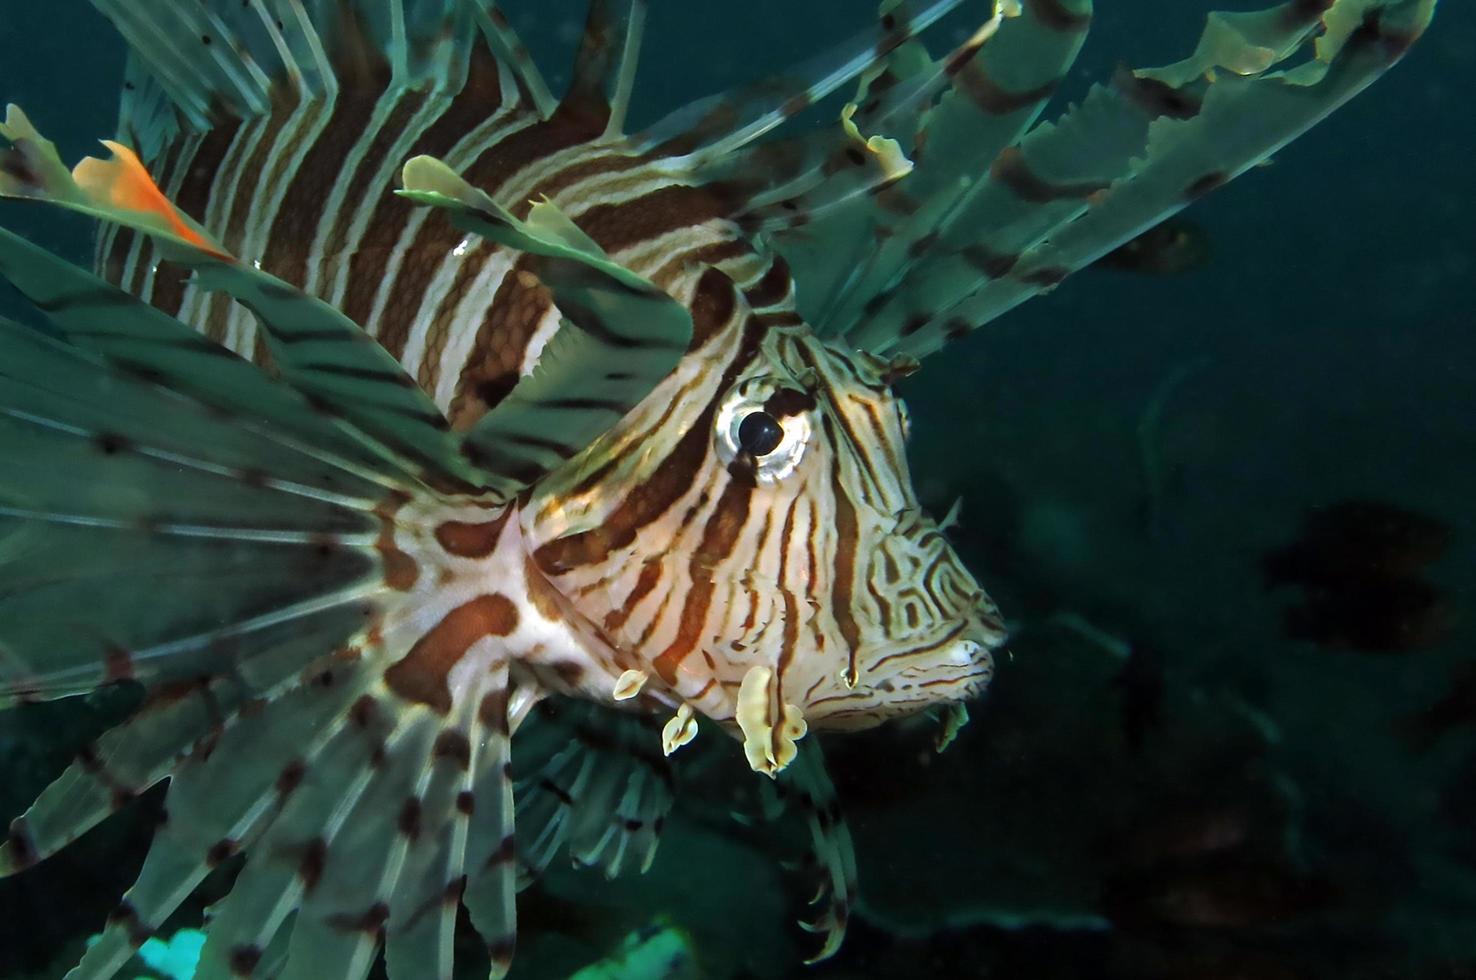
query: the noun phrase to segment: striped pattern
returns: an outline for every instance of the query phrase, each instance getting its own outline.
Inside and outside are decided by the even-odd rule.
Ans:
[[[531,201],[546,198],[583,228],[613,259],[681,299],[691,298],[704,261],[720,265],[731,274],[748,279],[762,264],[741,242],[738,227],[721,219],[729,207],[715,194],[685,182],[575,119],[543,121],[525,107],[500,101],[510,84],[490,66],[479,80],[475,64],[468,88],[455,97],[410,91],[348,98],[333,106],[288,107],[239,125],[228,140],[219,131],[172,146],[151,168],[164,191],[203,222],[232,253],[340,308],[394,355],[460,431],[469,428],[529,371],[559,323],[559,313],[526,259],[458,229],[442,214],[413,207],[392,195],[400,162],[416,154],[434,155],[521,219],[527,217]],[[104,237],[102,269],[110,278],[184,321],[199,324],[209,338],[259,362],[267,360],[267,346],[251,313],[222,295],[181,284],[150,246],[124,231]]]
[[[762,315],[748,314],[743,328],[716,339],[575,466],[542,483],[523,513],[539,568],[618,646],[647,657],[652,680],[720,722],[735,723],[737,691],[750,667],[773,665],[776,700],[798,705],[812,728],[857,728],[943,700],[970,697],[988,684],[991,650],[1004,639],[996,611],[931,520],[919,510],[907,476],[901,407],[887,387],[890,365],[865,356],[855,359],[817,343],[803,332],[771,325]],[[792,470],[777,479],[766,478],[766,462],[735,453],[719,420],[765,409],[787,428],[810,433]]]
[[[64,696],[127,678],[146,687],[141,711],[94,745],[12,825],[0,849],[0,874],[26,869],[165,778],[167,819],[138,879],[73,977],[111,977],[213,869],[244,851],[245,866],[211,921],[199,975],[360,980],[383,947],[389,975],[452,977],[457,911],[465,907],[500,977],[516,948],[516,885],[564,850],[611,873],[651,861],[676,778],[665,758],[697,735],[697,712],[727,729],[805,820],[821,882],[815,922],[824,958],[840,943],[856,888],[855,856],[811,729],[852,730],[939,706],[956,728],[960,703],[987,687],[1004,630],[998,612],[914,496],[907,471],[905,410],[890,388],[926,354],[1261,160],[1394,64],[1428,22],[1435,0],[1304,0],[1216,21],[1217,38],[1179,66],[1126,76],[1053,125],[1031,129],[1085,38],[1090,0],[1002,0],[963,45],[935,60],[916,37],[959,0],[884,6],[876,27],[780,79],[697,103],[637,136],[623,134],[645,0],[594,0],[569,94],[557,102],[491,0],[210,0],[197,4],[95,0],[134,47],[121,129],[160,187],[124,148],[71,174],[18,109],[0,127],[0,195],[46,200],[118,223],[98,241],[99,280],[0,232],[0,272],[51,317],[67,344],[0,321],[0,699]],[[838,130],[759,145],[758,138],[858,77],[863,81]],[[1208,79],[1220,57],[1260,52],[1252,38],[1288,55],[1315,40],[1318,58],[1291,73]],[[562,713],[548,695],[582,699]]]

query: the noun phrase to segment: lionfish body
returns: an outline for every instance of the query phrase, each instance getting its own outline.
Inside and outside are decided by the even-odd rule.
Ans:
[[[364,4],[271,0],[190,5],[95,0],[133,47],[118,144],[69,172],[18,109],[0,127],[0,195],[44,200],[106,219],[94,277],[0,230],[0,271],[49,316],[62,340],[0,322],[0,695],[55,698],[126,680],[145,689],[142,708],[93,746],[12,825],[0,870],[26,869],[162,779],[168,812],[138,881],[75,975],[110,976],[213,868],[244,850],[245,865],[210,920],[200,975],[363,976],[382,944],[391,976],[449,975],[457,909],[464,905],[501,972],[513,954],[515,886],[563,849],[610,872],[650,862],[673,780],[664,759],[709,719],[740,738],[752,769],[796,782],[825,877],[824,955],[839,943],[855,875],[810,730],[859,728],[978,695],[1005,634],[995,608],[913,496],[904,456],[907,419],[891,385],[946,341],[999,315],[1259,162],[1388,69],[1429,22],[1434,0],[1327,0],[1214,18],[1197,53],[1179,66],[1122,76],[1050,126],[1033,125],[1086,36],[1088,0],[1001,2],[959,48],[935,59],[915,36],[959,2],[884,6],[878,29],[780,81],[703,101],[633,135],[624,128],[645,4],[593,2],[570,90],[557,102],[488,0]],[[837,126],[771,142],[759,137],[856,78],[861,87]],[[596,704],[571,737],[540,705],[552,694]],[[514,786],[513,734],[521,745],[556,743]],[[1279,69],[1312,44],[1314,58]]]

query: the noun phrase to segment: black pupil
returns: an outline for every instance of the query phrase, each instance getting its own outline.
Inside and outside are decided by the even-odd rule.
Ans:
[[[783,429],[779,422],[769,413],[762,411],[749,413],[740,423],[738,431],[738,441],[741,449],[755,456],[764,456],[778,447],[783,437]]]

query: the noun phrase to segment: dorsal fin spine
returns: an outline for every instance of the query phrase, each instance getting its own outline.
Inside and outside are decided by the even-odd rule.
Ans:
[[[276,19],[265,6],[265,0],[250,0],[251,8],[256,12],[278,55],[296,93],[300,96],[307,94],[303,74],[282,32],[277,26]]]
[[[640,51],[647,10],[646,0],[633,0],[628,18],[626,36],[611,88],[611,100],[610,115],[605,132],[608,137],[622,134],[638,69]]]
[[[301,40],[307,47],[314,63],[321,87],[320,95],[330,101],[338,95],[338,78],[323,46],[322,41],[311,19],[299,0],[286,0],[297,23]]]
[[[483,36],[500,64],[513,74],[519,91],[526,97],[540,117],[549,118],[557,107],[557,102],[527,51],[493,0],[463,0],[470,8]]]

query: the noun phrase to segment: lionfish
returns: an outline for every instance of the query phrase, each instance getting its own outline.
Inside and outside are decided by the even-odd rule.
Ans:
[[[911,489],[904,449],[909,420],[892,387],[932,353],[1061,281],[1279,150],[1396,63],[1429,23],[1436,0],[1293,0],[1260,12],[1212,14],[1196,51],[1168,68],[1121,72],[1052,122],[1036,125],[1087,36],[1091,0],[995,0],[956,48],[935,56],[920,35],[962,1],[884,2],[874,28],[778,78],[700,101],[633,133],[626,128],[646,0],[592,0],[567,92],[557,99],[492,0],[92,0],[129,44],[118,138],[71,170],[17,107],[0,127],[0,195],[70,208],[104,221],[91,274],[0,228],[0,273],[50,319],[49,332],[0,320],[0,699],[62,698],[120,682],[143,692],[138,709],[89,747],[9,828],[0,875],[31,868],[152,786],[167,781],[164,816],[137,880],[71,977],[111,977],[215,867],[243,854],[233,886],[210,912],[199,976],[364,977],[382,948],[390,977],[450,976],[457,911],[464,906],[500,977],[513,957],[516,890],[563,850],[610,873],[649,863],[674,791],[666,757],[708,724],[736,737],[753,771],[783,778],[806,815],[823,882],[814,923],[827,956],[838,946],[856,887],[854,856],[811,732],[861,729],[926,710],[953,727],[990,681],[1003,620]],[[855,91],[833,122],[769,134],[845,87]],[[544,761],[521,778],[512,767],[512,742],[542,739]],[[559,696],[589,706],[572,717],[542,710]]]

